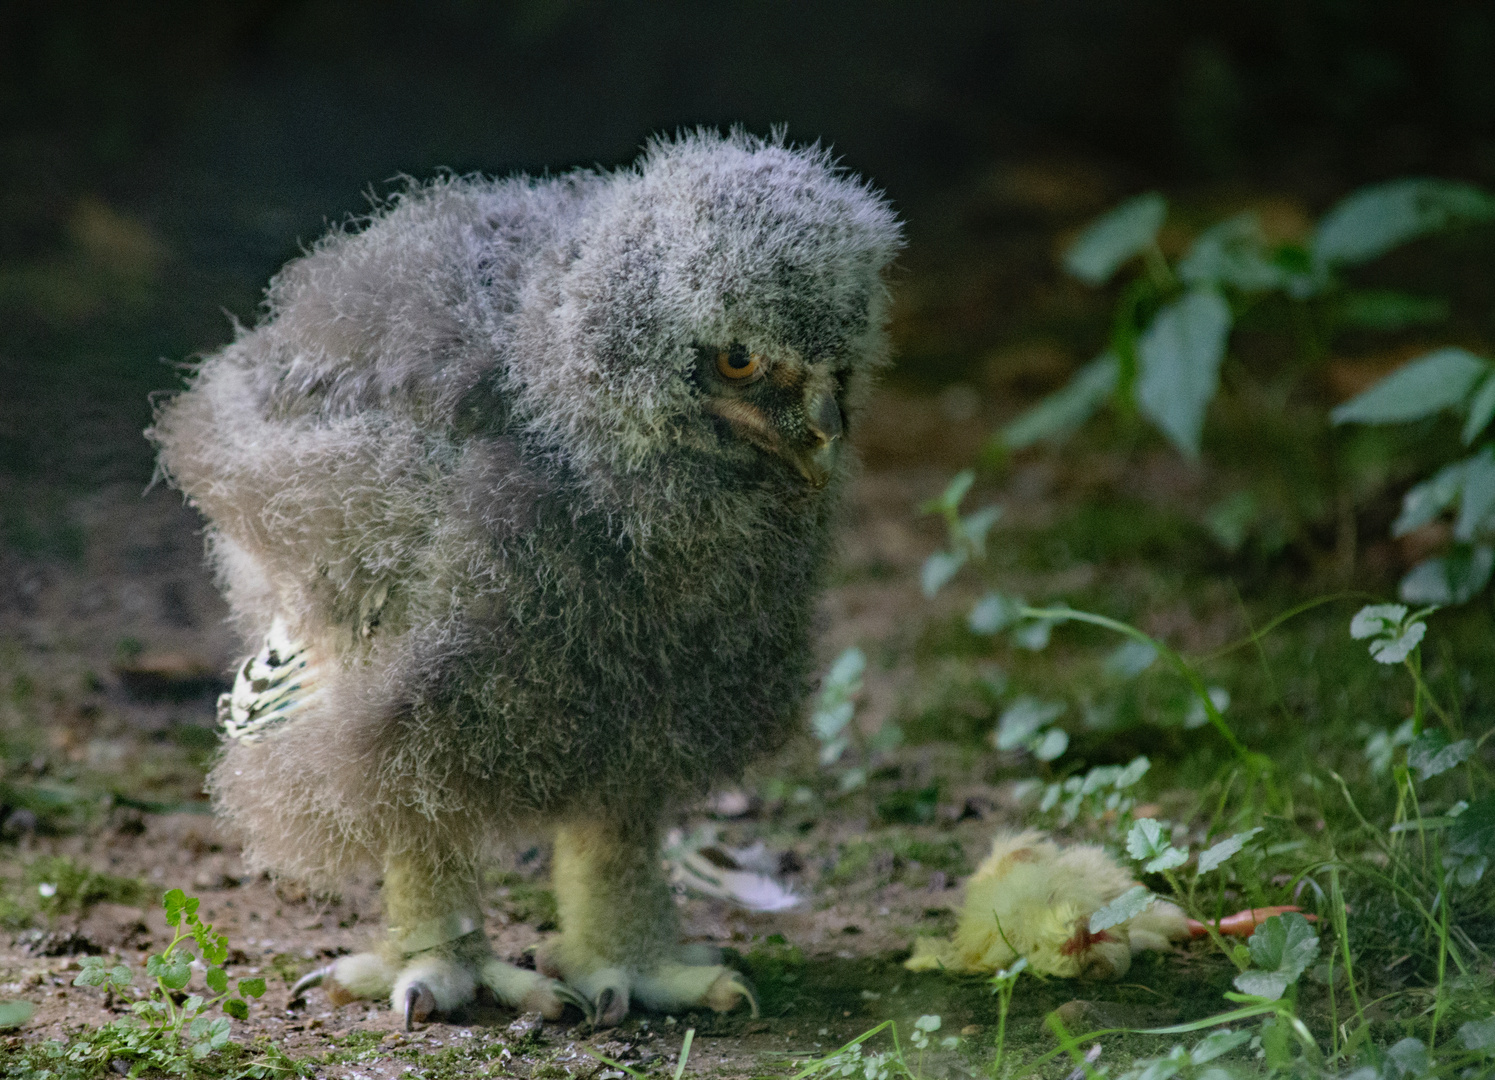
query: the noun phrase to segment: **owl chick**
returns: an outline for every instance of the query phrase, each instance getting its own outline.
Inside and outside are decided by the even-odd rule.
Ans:
[[[809,686],[811,617],[850,463],[845,441],[886,352],[884,271],[902,242],[887,202],[820,151],[744,135],[698,132],[652,143],[634,167],[541,179],[443,179],[408,190],[355,229],[336,230],[273,278],[260,324],[199,364],[186,390],[159,407],[152,430],[163,472],[207,519],[209,555],[238,626],[256,649],[221,708],[227,738],[208,787],[254,864],[330,887],[362,868],[381,873],[388,934],[378,951],[342,957],[315,975],[335,1001],[388,997],[410,1024],[463,1005],[484,984],[504,1003],[553,1018],[574,1003],[600,1024],[615,1024],[634,1005],[661,1010],[754,1004],[740,975],[684,951],[658,851],[664,816],[787,738]],[[530,971],[497,959],[484,935],[479,871],[496,842],[550,833],[560,928]]]
[[[1036,831],[998,834],[991,852],[969,880],[953,940],[918,939],[906,967],[914,971],[943,969],[961,973],[993,973],[1008,967],[1019,955],[1027,958],[1032,971],[1062,978],[1118,979],[1128,971],[1133,954],[1146,950],[1167,950],[1172,942],[1191,936],[1187,920],[1177,907],[1159,899],[1131,920],[1095,933],[1089,931],[1090,915],[1135,885],[1130,875],[1099,847],[1083,845],[1061,848]]]

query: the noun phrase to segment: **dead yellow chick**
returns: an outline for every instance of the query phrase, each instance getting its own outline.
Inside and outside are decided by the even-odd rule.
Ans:
[[[1176,906],[1159,899],[1129,921],[1091,933],[1090,915],[1137,884],[1128,873],[1098,846],[1080,845],[1062,848],[1037,831],[998,834],[989,855],[968,882],[956,932],[951,940],[918,938],[906,967],[915,971],[942,969],[958,973],[994,973],[1009,966],[1019,956],[1025,957],[1034,973],[1072,978],[1115,979],[1128,972],[1133,954],[1147,949],[1167,950],[1172,942],[1191,936],[1186,918]]]

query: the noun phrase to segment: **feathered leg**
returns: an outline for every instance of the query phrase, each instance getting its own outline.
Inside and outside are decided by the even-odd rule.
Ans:
[[[657,826],[651,821],[619,819],[612,821],[572,821],[557,831],[554,862],[554,883],[561,926],[561,935],[549,942],[536,959],[542,972],[562,979],[591,1002],[595,1021],[600,1027],[616,1024],[628,1013],[631,998],[650,1009],[667,1010],[703,1006],[726,1012],[745,999],[757,1014],[753,994],[740,974],[724,966],[681,963],[676,909],[660,865]]]
[[[502,1003],[524,1011],[538,1011],[548,1019],[559,1019],[569,1002],[588,1012],[588,1003],[568,987],[537,972],[521,969],[496,958],[484,933],[477,876],[472,867],[433,867],[430,861],[419,856],[391,854],[387,859],[383,889],[388,935],[380,951],[343,957],[303,978],[292,991],[294,995],[321,982],[334,1004],[388,995],[395,1011],[403,1013],[407,1029],[437,1013],[449,1013],[472,1000],[480,983],[488,986]]]

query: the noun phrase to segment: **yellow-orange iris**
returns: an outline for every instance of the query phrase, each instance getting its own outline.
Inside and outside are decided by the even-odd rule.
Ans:
[[[718,353],[716,364],[718,372],[725,379],[736,381],[746,380],[758,374],[763,367],[764,359],[762,354],[723,350]]]

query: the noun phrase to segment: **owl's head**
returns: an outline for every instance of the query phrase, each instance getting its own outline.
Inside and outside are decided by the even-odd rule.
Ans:
[[[651,144],[637,165],[612,174],[580,200],[575,218],[521,296],[519,380],[532,425],[583,469],[601,467],[613,472],[650,468],[673,452],[815,489],[837,474],[848,429],[867,393],[872,372],[886,360],[884,271],[901,245],[900,226],[884,198],[836,166],[824,149],[789,147],[782,138],[696,132]]]

